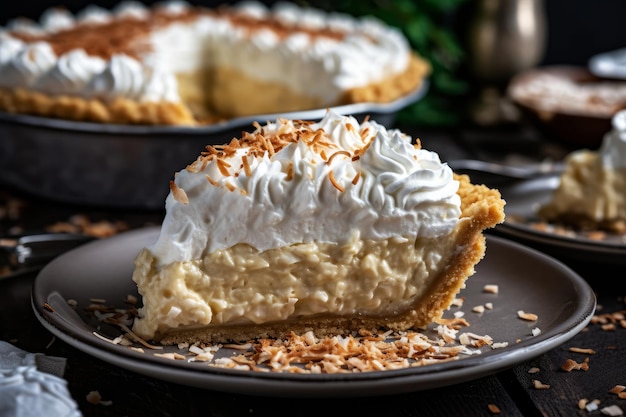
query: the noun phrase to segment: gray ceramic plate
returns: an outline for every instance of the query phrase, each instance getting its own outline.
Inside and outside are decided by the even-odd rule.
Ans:
[[[108,239],[90,243],[58,257],[42,270],[34,283],[32,301],[36,316],[51,333],[78,349],[117,366],[156,378],[203,388],[231,392],[275,396],[314,396],[337,397],[392,394],[433,388],[479,378],[513,366],[552,349],[568,340],[584,328],[595,311],[595,298],[593,292],[583,279],[558,261],[518,244],[496,237],[488,237],[487,254],[461,295],[465,300],[463,309],[474,333],[491,335],[495,342],[509,342],[508,347],[497,349],[488,348],[480,355],[467,356],[455,361],[398,370],[349,374],[319,375],[287,374],[219,369],[200,363],[163,359],[106,342],[93,335],[94,330],[106,335],[107,330],[84,315],[79,308],[70,308],[65,300],[76,299],[81,307],[88,305],[90,298],[104,298],[122,308],[126,294],[137,294],[131,278],[134,257],[141,247],[151,244],[158,236],[158,229],[150,228],[125,233]],[[518,310],[539,314],[538,322],[526,322],[517,317]],[[471,312],[472,307],[492,301],[494,308],[480,315]],[[490,294],[482,291],[485,284],[499,285],[499,294]],[[535,327],[541,328],[541,335],[532,336],[531,330]],[[54,313],[43,307],[45,302],[53,307]],[[168,347],[164,351],[176,351],[176,347]]]
[[[536,214],[539,208],[550,200],[554,191],[559,185],[559,176],[555,175],[520,182],[499,188],[503,197],[506,201],[505,212],[513,221],[507,221],[501,225],[497,226],[496,230],[499,234],[514,239],[560,258],[580,260],[601,263],[626,264],[626,235],[611,235],[607,234],[605,239],[599,240],[591,239],[583,233],[576,233],[572,231],[567,235],[552,232],[553,228],[550,224],[547,229],[538,229],[532,224],[540,221]]]
[[[325,115],[326,109],[275,114],[268,114],[232,119],[222,123],[196,127],[141,126],[88,123],[0,112],[0,182],[34,195],[63,202],[119,208],[162,209],[169,190],[169,182],[175,173],[194,161],[206,145],[223,144],[253,128],[252,123],[256,121],[262,124],[280,117],[305,120],[319,120]],[[428,82],[424,82],[420,87],[403,97],[389,103],[357,103],[332,108],[339,114],[352,115],[360,120],[366,116],[386,126],[392,126],[398,111],[422,98],[428,90]]]

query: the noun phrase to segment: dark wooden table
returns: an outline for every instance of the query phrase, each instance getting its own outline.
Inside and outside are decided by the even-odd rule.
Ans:
[[[21,349],[67,358],[66,378],[71,393],[85,416],[178,416],[331,415],[349,412],[353,415],[443,416],[483,416],[496,415],[488,406],[497,405],[502,416],[600,416],[602,408],[615,405],[626,411],[626,401],[609,392],[615,385],[626,385],[626,327],[618,322],[612,330],[594,322],[572,339],[547,353],[505,371],[468,382],[454,384],[436,389],[389,396],[337,399],[257,397],[199,389],[147,377],[117,367],[90,356],[55,338],[39,324],[30,306],[30,290],[37,271],[20,273],[0,281],[0,340],[9,341]],[[79,207],[45,200],[13,190],[0,188],[0,237],[13,233],[34,233],[43,231],[51,225],[81,224],[84,230],[89,227],[101,231],[110,227],[115,231],[160,223],[163,213],[158,211],[137,211],[107,210],[91,207]],[[473,130],[417,132],[416,128],[404,128],[407,132],[420,137],[424,146],[439,152],[444,159],[471,157],[487,159],[514,152],[523,157],[553,152],[562,155],[563,149],[518,128],[495,131]],[[625,311],[626,279],[623,266],[576,262],[566,258],[566,264],[586,279],[596,293],[598,301],[597,318],[605,314]],[[589,357],[589,370],[562,371],[561,367],[568,358],[581,362]],[[98,391],[111,405],[92,404],[86,399],[89,391]],[[599,400],[598,411],[579,410],[580,399]],[[594,355],[571,352],[570,347],[593,349]],[[551,387],[539,390],[532,384],[534,378]],[[527,371],[537,367],[540,373],[532,374]]]

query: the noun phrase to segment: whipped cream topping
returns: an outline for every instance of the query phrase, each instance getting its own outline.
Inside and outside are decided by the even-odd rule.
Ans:
[[[612,130],[605,134],[599,150],[603,166],[610,169],[622,169],[626,168],[626,109],[615,114],[612,119]]]
[[[150,51],[142,52],[139,60],[130,57],[105,66],[98,65],[72,51],[72,57],[56,56],[52,50],[46,51],[46,65],[31,65],[33,44],[16,42],[8,30],[0,38],[0,78],[11,77],[2,86],[37,89],[50,94],[61,94],[59,80],[70,85],[70,93],[89,98],[109,99],[122,97],[145,101],[153,100],[180,101],[174,76],[166,83],[167,88],[156,92],[148,91],[154,84],[154,73],[139,62],[146,60],[161,75],[166,72],[190,72],[213,65],[229,66],[264,81],[286,84],[293,91],[317,98],[324,105],[334,105],[344,90],[367,85],[404,70],[408,66],[410,47],[399,31],[371,18],[359,19],[343,14],[329,13],[284,2],[280,2],[270,8],[258,2],[247,1],[234,6],[235,13],[257,20],[271,18],[294,31],[285,37],[279,36],[261,25],[251,25],[245,29],[237,26],[227,17],[219,15],[203,15],[194,22],[174,23],[155,29],[150,36]],[[151,19],[151,13],[165,13],[174,18],[191,8],[183,0],[161,3],[152,9],[136,1],[125,1],[110,11],[91,5],[74,16],[62,9],[49,9],[42,16],[39,23],[17,19],[8,24],[7,28],[20,32],[39,35],[70,29],[74,26],[105,24],[115,18],[145,21]],[[319,30],[335,31],[342,40],[314,34]],[[131,89],[126,81],[118,78],[132,76]],[[112,88],[105,93],[94,86]],[[93,79],[84,79],[89,74]]]
[[[292,244],[313,242],[342,244],[357,235],[362,239],[385,239],[398,236],[413,240],[420,237],[434,238],[448,234],[459,221],[460,211],[459,185],[447,164],[441,162],[437,154],[411,144],[411,138],[396,130],[389,130],[373,121],[366,121],[361,124],[355,119],[329,111],[321,121],[313,123],[280,119],[257,128],[240,139],[222,147],[207,147],[207,152],[175,176],[166,204],[166,214],[158,240],[150,249],[160,265],[196,258],[220,249],[225,249],[241,243],[250,245],[261,251]]]

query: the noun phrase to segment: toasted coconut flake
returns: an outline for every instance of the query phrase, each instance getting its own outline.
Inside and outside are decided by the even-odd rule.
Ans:
[[[345,190],[343,186],[342,186],[335,180],[333,171],[331,169],[328,174],[330,180],[332,184],[335,188],[341,192],[344,192]]]
[[[52,313],[56,312],[55,311],[53,307],[48,303],[44,303],[43,306],[44,309]]]
[[[154,356],[172,360],[184,360],[185,356],[175,352],[169,352],[167,353],[153,353]]]
[[[175,200],[180,203],[185,205],[189,203],[189,200],[186,193],[182,188],[178,187],[174,180],[170,180],[170,189]]]
[[[584,398],[580,399],[579,399],[578,403],[578,407],[580,410],[584,410],[588,402],[588,399]]]
[[[337,151],[330,156],[327,161],[327,164],[331,164],[333,159],[338,156],[341,155],[343,155],[350,159],[352,158],[352,156],[349,152],[344,150],[339,150],[341,151]]]
[[[527,313],[522,310],[519,310],[517,313],[518,317],[524,320],[529,321],[536,321],[538,320],[538,316],[535,314],[531,313]]]
[[[472,308],[472,311],[476,313],[484,313],[485,309],[486,308],[482,305],[479,305]]]
[[[622,385],[615,385],[610,391],[609,389],[609,393],[614,394],[618,394],[623,392],[626,390],[626,386]]]
[[[102,399],[101,394],[97,391],[91,391],[86,395],[86,399],[89,403],[94,404],[98,404],[101,400]]]
[[[542,382],[536,379],[532,379],[533,387],[538,390],[546,390],[550,388],[550,385],[542,383]]]
[[[568,350],[571,352],[586,354],[594,355],[596,353],[595,350],[588,348],[570,347]]]
[[[615,417],[619,416],[623,416],[624,414],[623,410],[618,406],[616,405],[610,405],[610,406],[602,408],[601,413],[605,415]]]
[[[540,372],[540,368],[536,367],[531,367],[527,372],[530,374],[535,374]]]
[[[219,187],[219,183],[213,179],[207,174],[205,177],[210,184],[214,186]]]
[[[574,370],[578,370],[587,371],[589,368],[588,361],[589,363],[589,358],[586,358],[583,362],[579,363],[573,360],[568,358],[561,366],[561,370],[568,372],[570,372]]]
[[[499,286],[494,284],[488,284],[483,287],[483,291],[487,293],[494,294],[498,294],[499,290]]]
[[[462,306],[464,302],[464,298],[455,298],[452,303],[451,305],[457,307],[462,307]]]
[[[488,404],[488,408],[491,413],[494,414],[500,414],[501,412],[501,411],[497,405],[493,404]]]

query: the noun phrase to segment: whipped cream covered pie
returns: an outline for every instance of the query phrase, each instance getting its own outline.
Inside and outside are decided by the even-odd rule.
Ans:
[[[620,111],[612,117],[612,130],[605,134],[599,150],[580,149],[569,154],[566,159],[564,171],[560,177],[560,182],[549,202],[540,208],[539,215],[547,221],[565,224],[580,229],[599,229],[621,233],[626,232],[626,111]]]
[[[448,308],[486,251],[483,230],[504,221],[504,203],[498,191],[471,184],[467,176],[458,176],[434,153],[424,149],[398,130],[389,130],[373,121],[359,122],[354,118],[330,112],[319,122],[277,119],[222,146],[209,146],[197,160],[175,175],[166,204],[166,213],[158,240],[138,254],[133,277],[144,302],[132,329],[142,337],[165,343],[240,340],[313,330],[316,334],[347,333],[363,328],[402,330],[430,324]]]
[[[91,5],[75,16],[60,8],[47,9],[38,22],[16,19],[0,32],[0,110],[95,122],[188,125],[213,122],[232,117],[330,107],[349,103],[393,101],[417,89],[429,71],[429,65],[413,52],[400,31],[372,18],[355,18],[344,14],[330,13],[281,2],[270,8],[258,2],[243,2],[233,6],[210,9],[194,6],[181,1],[170,1],[148,7],[136,2],[123,2],[110,11]]]

